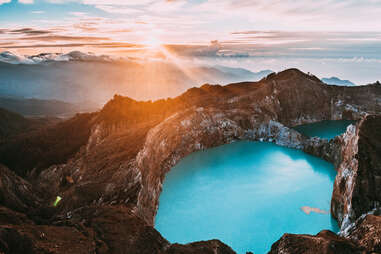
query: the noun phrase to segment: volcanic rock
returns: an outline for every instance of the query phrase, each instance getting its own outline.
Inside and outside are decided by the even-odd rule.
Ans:
[[[273,246],[271,253],[344,253],[356,253],[368,249],[377,250],[378,219],[368,219],[364,225],[355,223],[365,214],[379,206],[380,182],[380,119],[376,114],[381,112],[381,87],[377,85],[350,87],[327,86],[315,77],[294,69],[276,73],[258,82],[246,82],[220,86],[205,85],[200,88],[193,88],[176,98],[156,101],[140,102],[124,97],[116,96],[99,112],[91,114],[79,114],[73,118],[28,135],[20,135],[0,144],[0,162],[9,168],[1,167],[0,192],[0,232],[0,251],[13,254],[18,247],[15,242],[22,241],[26,253],[61,253],[69,248],[75,253],[234,253],[229,247],[216,240],[181,245],[168,243],[153,227],[159,198],[166,173],[185,156],[195,151],[241,140],[265,141],[305,151],[332,162],[338,170],[332,202],[332,212],[342,227],[360,225],[353,235],[357,240],[348,235],[340,236],[324,231],[315,236],[287,234]],[[293,126],[325,120],[341,120],[361,120],[357,126],[350,126],[345,134],[330,141],[323,139],[306,137],[294,130]],[[58,195],[63,198],[54,209],[52,203]],[[365,234],[363,228],[369,228],[370,232]],[[15,220],[7,219],[15,215]]]

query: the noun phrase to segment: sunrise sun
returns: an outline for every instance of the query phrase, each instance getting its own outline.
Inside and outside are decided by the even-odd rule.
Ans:
[[[149,37],[151,38],[148,38],[142,43],[151,49],[157,49],[161,47],[162,43],[158,38],[154,37]]]

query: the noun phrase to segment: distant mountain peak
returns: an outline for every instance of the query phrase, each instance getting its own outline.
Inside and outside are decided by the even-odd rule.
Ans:
[[[21,56],[19,56],[9,51],[4,51],[0,53],[0,62],[10,63],[11,64],[26,63],[26,61],[25,57]]]
[[[8,51],[0,52],[0,62],[3,62],[11,64],[40,64],[40,63],[56,61],[58,62],[71,61],[110,61],[113,59],[111,56],[103,55],[97,55],[93,53],[86,53],[79,51],[72,51],[68,53],[41,53],[36,55],[24,56],[18,55],[12,52]]]
[[[347,86],[355,86],[357,85],[348,80],[343,80],[337,77],[332,77],[328,78],[324,78],[320,79],[323,80],[321,81],[329,85]]]

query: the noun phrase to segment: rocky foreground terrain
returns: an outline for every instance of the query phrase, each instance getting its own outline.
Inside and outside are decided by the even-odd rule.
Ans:
[[[381,253],[381,149],[381,106],[381,86],[377,84],[358,87],[328,86],[315,77],[293,68],[276,74],[272,74],[260,81],[217,86],[205,85],[200,88],[193,88],[176,98],[151,102],[138,102],[126,97],[116,96],[104,106],[101,111],[89,114],[80,114],[69,120],[26,132],[21,130],[0,141],[0,253],[185,253],[235,253],[231,248],[218,240],[212,240],[181,245],[167,242],[153,227],[164,176],[181,158],[195,151],[240,140],[266,141],[293,148],[318,156],[333,163],[338,171],[332,196],[331,211],[341,227],[340,235],[324,230],[315,236],[286,234],[271,247],[270,253]],[[339,119],[359,120],[357,124],[349,127],[346,133],[330,141],[306,137],[290,128],[300,124]],[[58,195],[63,200],[54,208],[53,203]]]

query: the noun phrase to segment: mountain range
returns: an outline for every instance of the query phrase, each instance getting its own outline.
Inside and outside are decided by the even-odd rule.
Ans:
[[[0,53],[0,62],[8,63],[13,64],[38,64],[46,62],[56,62],[79,61],[110,61],[117,60],[117,58],[113,58],[109,56],[105,55],[98,56],[90,53],[85,53],[78,51],[73,51],[66,54],[60,53],[43,53],[36,55],[18,55],[13,53],[9,51],[5,51]]]
[[[336,77],[332,77],[330,78],[322,78],[321,80],[325,83],[330,85],[347,86],[355,86],[357,85],[352,82],[348,80],[343,80]]]

